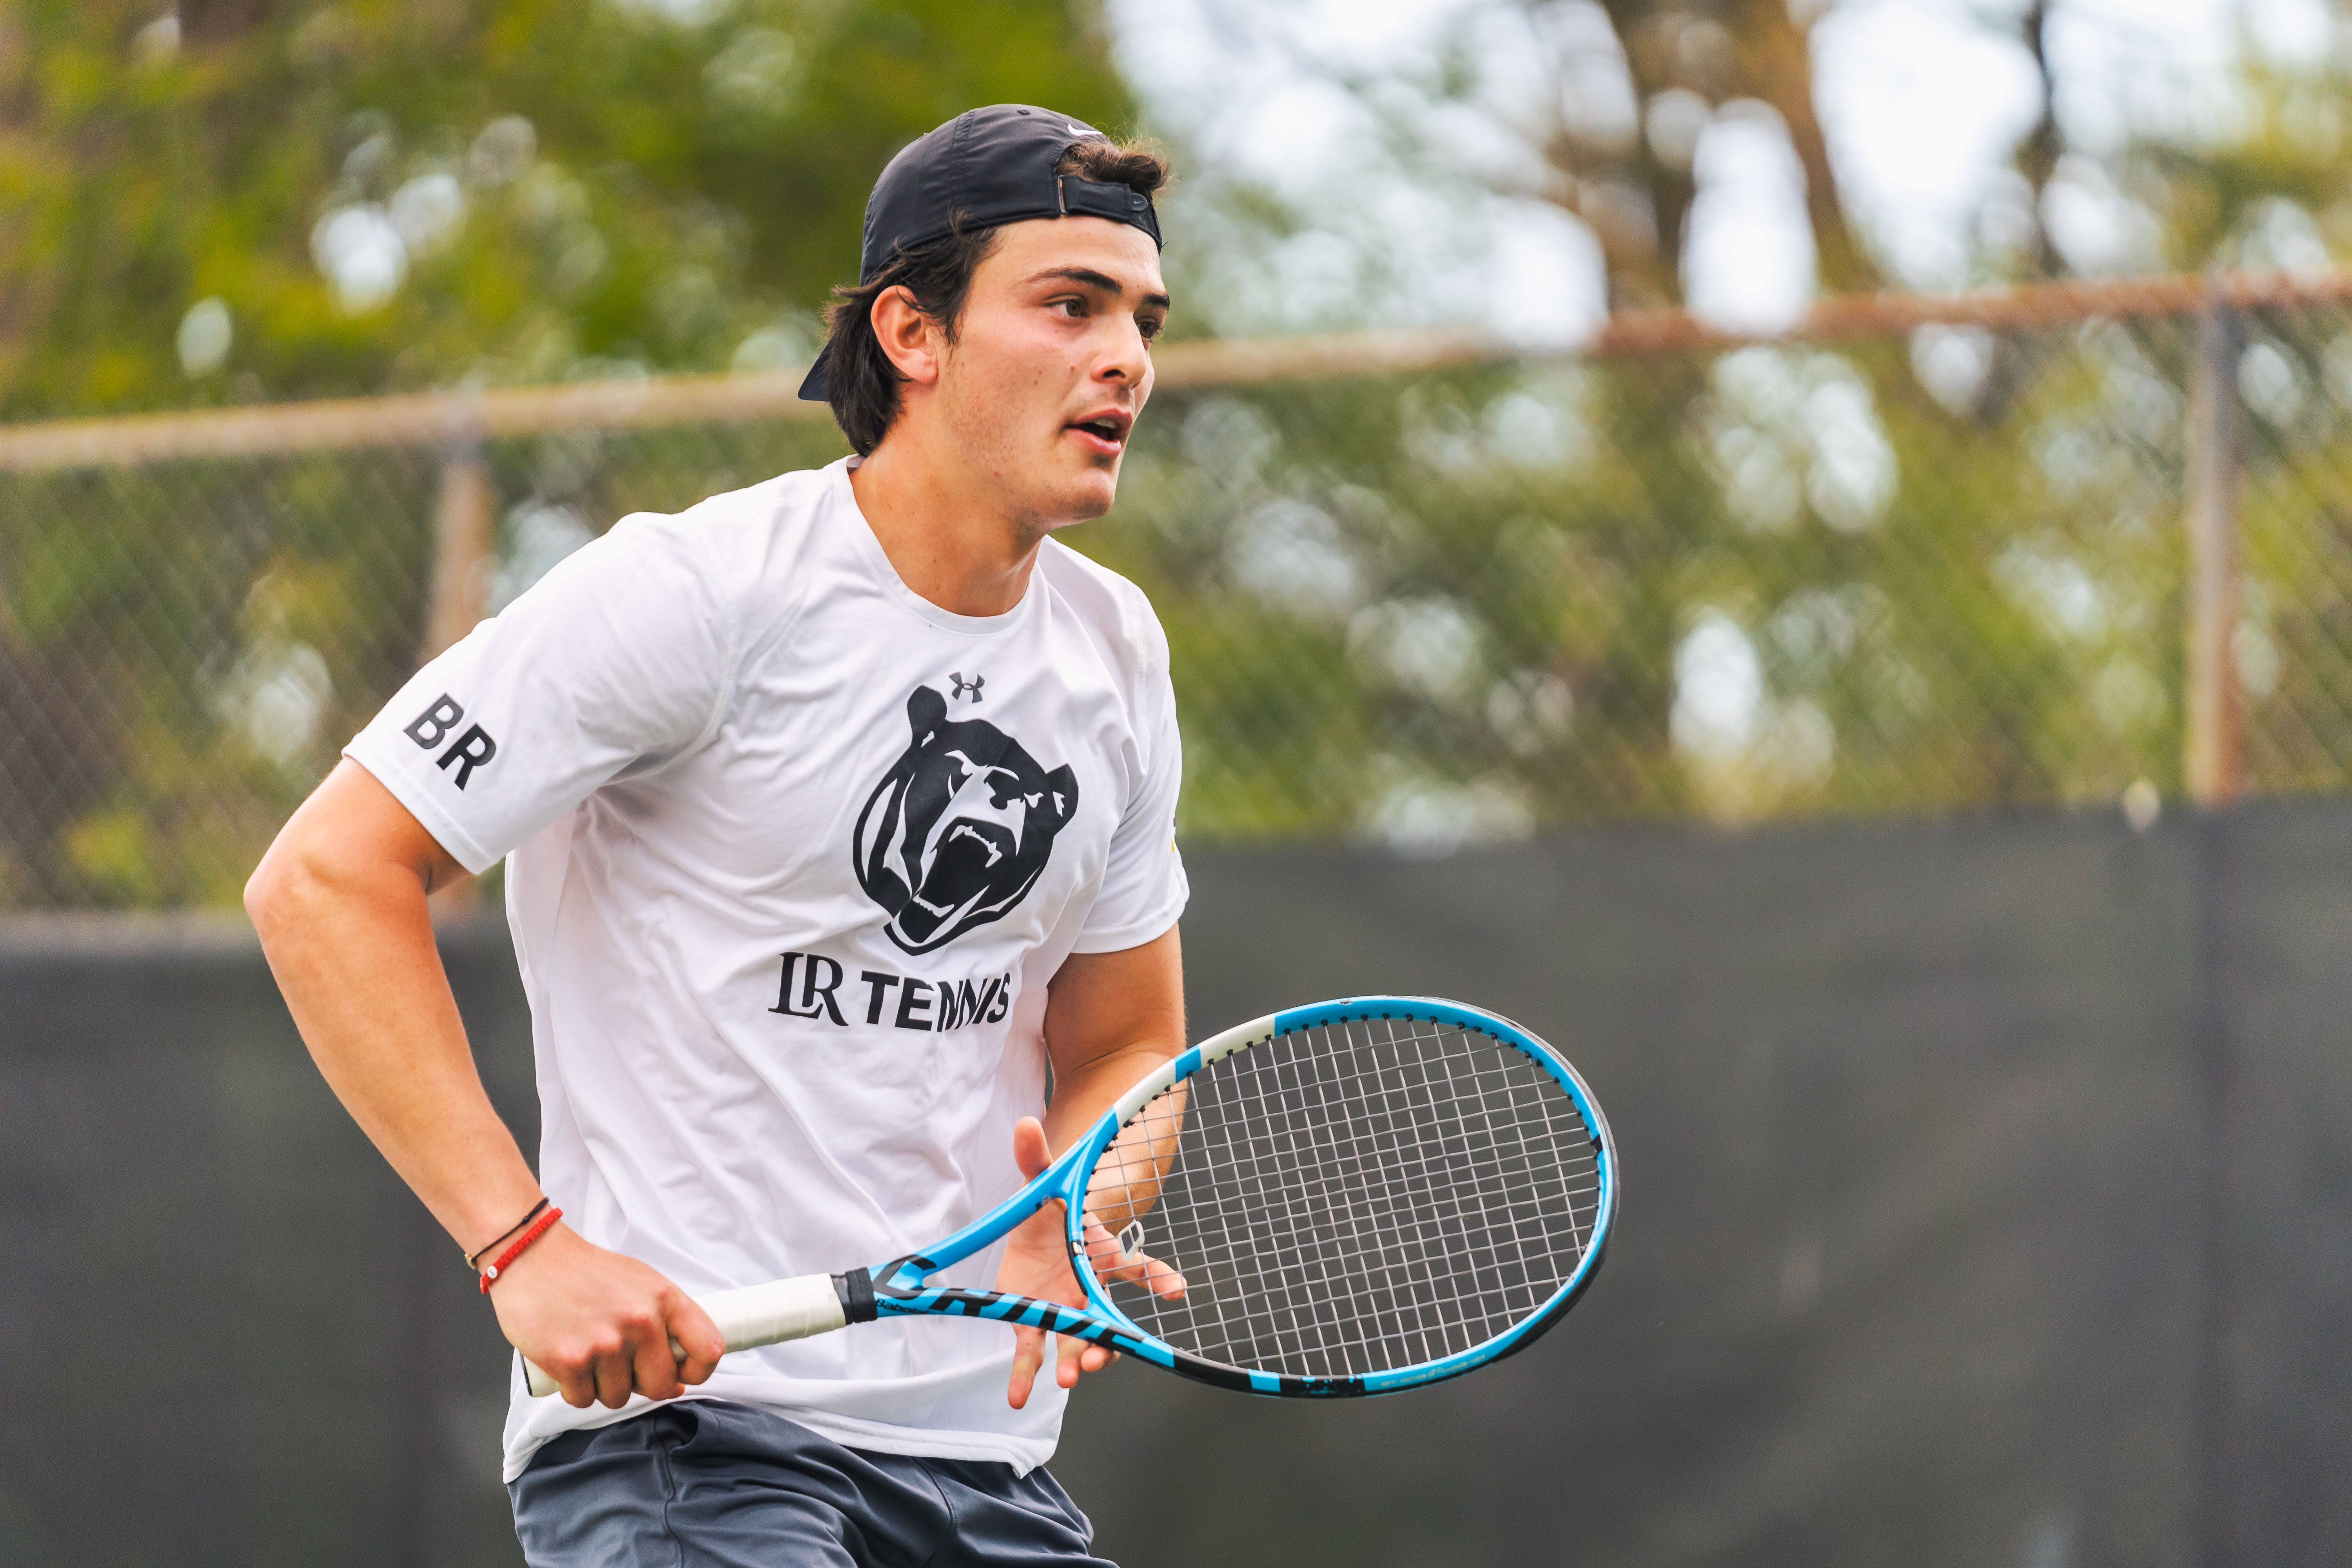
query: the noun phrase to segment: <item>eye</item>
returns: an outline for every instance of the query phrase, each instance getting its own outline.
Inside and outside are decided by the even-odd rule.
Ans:
[[[1153,318],[1145,317],[1138,319],[1138,326],[1141,336],[1147,344],[1155,341],[1164,329],[1165,321]]]
[[[1080,319],[1086,314],[1087,303],[1081,297],[1071,296],[1056,299],[1049,302],[1049,308],[1063,311],[1068,319]]]

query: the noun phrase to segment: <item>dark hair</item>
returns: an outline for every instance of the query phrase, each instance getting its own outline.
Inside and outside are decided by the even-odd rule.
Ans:
[[[898,414],[900,375],[883,351],[874,332],[870,314],[875,301],[887,289],[908,288],[921,316],[941,326],[952,343],[974,273],[993,248],[997,227],[965,228],[960,220],[950,235],[900,250],[876,278],[855,286],[835,287],[827,310],[826,386],[828,402],[836,421],[859,457],[870,455]],[[1055,172],[1105,184],[1123,184],[1145,196],[1169,187],[1172,178],[1167,157],[1151,144],[1087,140],[1073,143],[1058,163]]]

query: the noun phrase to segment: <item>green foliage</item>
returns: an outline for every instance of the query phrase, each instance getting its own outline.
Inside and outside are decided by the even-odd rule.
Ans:
[[[2117,185],[2151,217],[2164,265],[2189,271],[2216,266],[2303,269],[2324,264],[2328,251],[2352,241],[2352,188],[2343,180],[2343,157],[2352,141],[2352,65],[2332,57],[2295,65],[2256,58],[2241,71],[2227,116],[2219,130],[2203,135],[2156,134],[2135,137],[2115,162]]]
[[[1831,351],[1803,346],[1161,394],[1139,428],[1116,514],[1066,537],[1144,584],[1168,629],[1187,737],[1183,831],[1195,839],[1368,836],[1419,850],[1582,821],[2080,802],[2179,779],[2185,393],[2195,363],[2191,322],[2096,322],[2002,338],[1942,329]],[[164,49],[139,12],[23,5],[0,62],[0,395],[17,414],[787,361],[812,346],[808,311],[851,266],[866,184],[895,146],[971,101],[1039,99],[1114,127],[1125,112],[1093,38],[1054,5],[695,4],[216,4],[262,19],[238,37]],[[437,454],[417,450],[5,479],[0,503],[0,904],[226,902],[278,822],[413,666],[421,630]],[[2256,788],[2341,788],[2352,752],[2352,500],[2338,457],[2352,436],[2352,325],[2337,309],[2255,312],[2234,379],[2247,406],[2246,610],[2237,634]],[[2321,263],[2352,223],[2336,162],[2352,114],[2352,79],[2329,66],[2251,68],[2239,115],[2198,142],[2135,139],[2097,172],[2153,262],[2265,267]],[[496,603],[562,550],[633,510],[666,510],[840,452],[829,426],[805,423],[500,442],[488,454],[502,529]],[[1265,254],[1287,231],[1265,192],[1237,187],[1190,222],[1193,294],[1287,286]],[[399,234],[399,286],[368,304],[318,256]]]
[[[0,627],[0,907],[229,905],[279,826],[415,668],[424,625],[438,454],[394,450],[166,465],[128,472],[0,475],[0,575],[17,619]],[[675,510],[787,469],[822,465],[845,450],[829,423],[805,419],[777,425],[615,435],[585,432],[493,443],[485,456],[504,537],[488,601],[496,608],[565,549],[635,510]]]
[[[814,349],[814,310],[856,267],[863,205],[874,175],[904,142],[976,103],[1037,100],[1111,128],[1131,114],[1084,5],[993,0],[29,0],[0,10],[0,418],[790,363]],[[413,666],[421,634],[437,455],[388,451],[6,479],[0,514],[0,904],[184,904],[228,902],[275,828]],[[530,554],[533,519],[582,532],[836,454],[831,429],[810,424],[730,444],[697,434],[610,443],[589,432],[493,452],[509,564]]]
[[[16,902],[147,906],[230,903],[278,826],[413,667],[422,614],[436,472],[429,453],[319,454],[262,462],[186,463],[146,470],[9,477],[0,508],[0,763],[12,807],[0,816],[0,896]]]
[[[1109,127],[1132,112],[1085,11],[1031,0],[310,0],[193,8],[253,20],[233,37],[184,37],[155,0],[27,0],[0,25],[0,417],[352,394],[468,380],[527,383],[584,374],[787,362],[814,349],[810,312],[855,269],[863,205],[874,175],[903,142],[975,103],[1037,100]],[[226,352],[214,355],[221,316],[188,317],[205,300],[226,308]]]
[[[2108,799],[2137,777],[2173,783],[2178,753],[2181,333],[2169,322],[2138,333],[2095,322],[2076,332],[2009,342],[2025,388],[1999,407],[1924,395],[1899,343],[1839,354],[1795,346],[1596,365],[1500,365],[1455,374],[1174,395],[1150,409],[1114,517],[1070,537],[1147,587],[1169,631],[1188,748],[1184,828],[1198,838],[1369,836],[1421,850],[1570,822],[1706,816],[1732,821],[1822,811],[1915,810]],[[2312,409],[2315,428],[2344,429],[2342,406]]]
[[[2183,394],[2195,358],[2191,322],[2097,323],[1972,345],[1981,380],[1915,372],[1940,352],[1894,342],[1593,363],[1501,363],[1439,374],[1167,392],[1147,412],[1113,515],[1063,537],[1143,584],[1169,631],[1188,757],[1181,828],[1192,841],[1369,837],[1417,851],[1574,823],[2109,801],[2136,779],[2174,788],[2181,742]],[[383,452],[10,480],[0,490],[0,577],[16,588],[18,658],[0,693],[0,898],[26,904],[225,902],[282,817],[412,667],[420,622],[436,455]],[[2341,788],[2352,746],[2352,496],[2337,456],[2352,435],[2352,317],[2309,307],[2250,321],[2246,616],[2239,635],[2257,789]],[[576,542],[633,509],[667,510],[841,452],[828,425],[800,422],[504,441],[488,454],[504,532],[493,604],[545,564],[544,540]]]

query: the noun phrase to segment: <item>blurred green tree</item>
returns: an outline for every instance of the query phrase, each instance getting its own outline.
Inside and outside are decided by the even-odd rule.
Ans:
[[[794,363],[814,350],[814,307],[854,269],[871,179],[903,143],[975,103],[1036,100],[1114,129],[1132,114],[1085,0],[12,0],[0,5],[0,418],[23,419],[423,387]],[[276,826],[414,664],[423,619],[436,455],[399,450],[0,479],[0,905],[228,903]],[[673,508],[776,470],[700,458],[648,479],[580,436],[494,447],[506,584],[637,506]],[[799,425],[752,460],[793,467],[835,455],[830,431]]]
[[[871,178],[903,142],[968,107],[994,100],[1042,101],[1109,128],[1126,126],[1132,111],[1085,0],[23,0],[0,11],[0,418],[360,393],[475,380],[491,383],[789,362],[811,351],[812,310],[853,268]]]
[[[1201,838],[1360,834],[1426,848],[1590,819],[2090,800],[2178,774],[2182,420],[2195,334],[2158,320],[1999,335],[1946,328],[1832,349],[1781,344],[1632,361],[1506,363],[1425,377],[1165,391],[1140,429],[1118,517],[1068,537],[1146,585],[1169,629],[1187,738],[1186,832]],[[866,184],[894,146],[970,101],[1038,98],[1117,127],[1128,110],[1091,29],[1058,5],[878,6],[860,0],[377,5],[214,0],[171,16],[28,4],[0,16],[0,393],[17,414],[794,360],[811,345],[810,309],[850,264]],[[414,660],[433,456],[387,453],[46,479],[0,494],[0,779],[40,785],[0,829],[0,901],[223,901],[272,827]],[[1776,0],[1463,0],[1455,41],[1382,79],[1348,76],[1387,137],[1332,184],[1375,226],[1368,184],[1410,177],[1467,206],[1484,195],[1550,203],[1593,230],[1613,307],[1681,300],[1697,138],[1722,119],[1786,132],[1824,292],[1882,287],[1890,267],[1840,195],[1812,105],[1811,5]],[[2214,112],[2078,144],[2054,106],[2026,132],[1968,237],[1971,281],[2206,267],[2326,267],[2352,234],[2352,67],[2245,55]],[[2248,408],[2247,613],[2238,638],[2263,787],[2340,788],[2352,757],[2352,322],[2310,310],[2251,314],[2237,382]],[[665,510],[838,450],[817,426],[507,442],[490,453],[506,521],[502,583],[635,507]],[[1181,329],[1267,330],[1256,306],[1316,286],[1285,247],[1332,216],[1297,213],[1248,181],[1200,169],[1170,224]],[[2046,5],[1984,11],[2051,78]],[[1297,5],[1200,0],[1248,48]],[[1501,39],[1522,85],[1532,59],[1560,90],[1516,99],[1481,85]],[[1465,115],[1534,157],[1450,163]],[[1319,325],[1370,324],[1377,289],[1325,289]]]
[[[1087,543],[1150,585],[1174,642],[1188,734],[1188,826],[1211,833],[1360,832],[1435,843],[1588,817],[2083,800],[2178,776],[2183,413],[2196,354],[2191,323],[2157,320],[2000,335],[1946,328],[1830,350],[1787,346],[1168,402],[1123,510],[1152,523]],[[1822,132],[1811,34],[1832,6],[1788,0],[1450,0],[1433,50],[1366,51],[1316,29],[1312,5],[1206,0],[1224,35],[1352,92],[1381,135],[1370,157],[1483,221],[1465,192],[1559,207],[1591,232],[1612,310],[1682,301],[1706,136],[1722,123],[1785,139],[1823,294],[1885,288],[1894,266],[1845,199]],[[2352,234],[2352,192],[2339,171],[2352,121],[2352,68],[2340,50],[2281,61],[2246,39],[2234,63],[2199,88],[2062,81],[2045,0],[1979,10],[2039,71],[2045,98],[1961,239],[1969,283],[2180,269],[2326,268]],[[2352,338],[2323,311],[2246,322],[2249,607],[2242,631],[2256,775],[2276,788],[2340,787],[2352,747],[2305,721],[2352,685],[2352,508],[2339,458],[2352,405]],[[1196,186],[1223,197],[1213,269],[1232,278],[1312,230],[1349,237],[1382,277],[1379,246],[1425,246],[1209,173]],[[2061,112],[2068,90],[2125,95],[2105,125]],[[1441,304],[1508,329],[1512,301],[1456,296]]]

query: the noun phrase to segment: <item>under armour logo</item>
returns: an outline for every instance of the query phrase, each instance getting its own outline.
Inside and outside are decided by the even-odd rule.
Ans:
[[[971,700],[975,702],[982,700],[982,689],[984,684],[984,677],[977,674],[968,681],[958,672],[950,672],[951,698],[961,698],[969,693]]]

